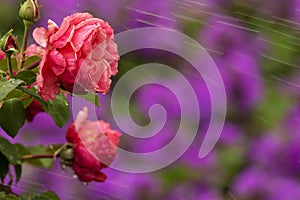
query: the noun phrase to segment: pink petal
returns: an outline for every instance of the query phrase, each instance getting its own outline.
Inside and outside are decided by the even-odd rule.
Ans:
[[[72,38],[74,33],[75,27],[73,24],[72,26],[70,26],[66,32],[57,40],[52,43],[53,48],[64,48],[62,47],[66,46],[67,43],[71,41]]]
[[[76,25],[85,20],[94,17],[91,14],[87,13],[75,13],[74,15],[68,16],[64,18],[62,23],[58,31],[51,36],[50,39],[50,43],[52,43],[57,40],[63,35],[65,34],[68,29],[71,25]]]
[[[47,58],[47,53],[46,53],[41,62],[39,66],[40,68],[40,73],[37,77],[37,83],[39,88],[39,92],[43,99],[47,101],[51,99],[55,99],[56,98],[56,94],[59,94],[60,91],[58,79],[52,71]]]
[[[51,51],[49,56],[50,56],[51,61],[54,61],[50,63],[52,64],[50,64],[53,71],[56,76],[57,76],[61,75],[64,71],[66,67],[66,61],[63,55],[64,54],[62,54],[56,50],[52,50],[54,51]]]
[[[58,28],[57,24],[53,21],[50,19],[48,21],[48,31],[49,35],[51,35],[55,33],[56,31],[57,33]]]
[[[33,37],[36,42],[41,46],[45,48],[46,48],[48,40],[47,35],[47,30],[45,28],[41,27],[40,28],[36,28],[33,32]]]

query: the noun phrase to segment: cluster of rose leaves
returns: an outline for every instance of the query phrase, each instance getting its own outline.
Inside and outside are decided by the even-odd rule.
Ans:
[[[0,64],[0,126],[11,138],[15,137],[26,120],[30,123],[38,112],[47,112],[52,118],[57,126],[61,127],[68,121],[70,111],[67,99],[68,93],[79,96],[98,105],[97,93],[105,94],[109,91],[111,83],[110,77],[117,74],[119,57],[112,27],[106,22],[87,13],[78,13],[65,17],[60,26],[48,19],[48,28],[35,28],[32,35],[37,44],[26,45],[29,26],[39,18],[39,6],[35,0],[27,0],[21,7],[19,15],[23,19],[25,30],[23,44],[19,51],[17,40],[11,30],[1,39]],[[115,159],[120,133],[111,129],[109,124],[103,121],[89,121],[87,108],[83,108],[75,121],[69,128],[66,134],[67,144],[50,146],[51,148],[45,147],[45,151],[54,158],[59,155],[62,164],[72,167],[79,180],[85,182],[96,181],[101,182],[105,180],[106,176],[100,169],[107,167]],[[32,160],[42,158],[35,151],[20,144],[12,144],[4,137],[0,135],[0,177],[2,182],[1,187],[0,198],[16,197],[10,189],[13,179],[10,165],[14,165],[16,181],[17,183],[21,176],[23,162],[33,163]],[[48,192],[35,197],[54,199],[56,195]]]

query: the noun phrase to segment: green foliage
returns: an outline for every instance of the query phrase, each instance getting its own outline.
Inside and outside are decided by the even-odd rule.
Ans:
[[[41,194],[23,194],[19,197],[13,194],[7,194],[4,192],[0,192],[0,200],[60,200],[60,199],[55,193],[50,191],[47,191]]]
[[[34,83],[36,80],[36,73],[32,71],[26,70],[22,71],[21,71],[12,78],[23,80],[25,83],[25,85],[29,85]]]
[[[7,80],[3,78],[0,78],[0,101],[1,101],[12,91],[17,88],[20,84],[25,83],[21,80],[11,79]]]
[[[60,127],[64,126],[67,122],[69,118],[70,114],[70,111],[69,104],[66,98],[63,94],[58,94],[60,95],[57,95],[55,100],[51,100],[47,102],[47,107],[46,111],[52,118],[56,124],[56,125]]]
[[[60,200],[58,196],[53,192],[48,191],[41,194],[27,195],[22,195],[20,196],[20,200]]]
[[[4,71],[7,71],[7,58],[6,58],[0,61],[0,69]],[[16,58],[12,58],[11,61],[12,59],[12,63],[13,71],[16,71],[17,69],[17,62]]]
[[[16,145],[12,144],[6,139],[4,137],[0,136],[0,161],[1,165],[0,170],[0,176],[2,183],[4,182],[4,178],[9,174],[10,178],[8,185],[11,185],[13,181],[13,177],[12,173],[9,173],[9,164],[14,165],[16,180],[16,184],[20,179],[22,171],[21,161],[22,155]]]
[[[20,128],[24,125],[25,121],[25,111],[22,102],[17,98],[13,98],[5,101],[4,101],[0,110],[0,125],[10,137],[14,138],[17,134]]]
[[[16,183],[18,183],[21,177],[22,171],[22,165],[15,165],[14,167],[16,178]]]
[[[98,107],[100,107],[99,99],[98,95],[92,93],[88,93],[84,95],[77,95],[80,97],[86,100],[87,100],[87,101],[92,103]]]
[[[12,194],[7,194],[4,192],[0,192],[0,200],[18,200],[20,199],[16,196]]]
[[[9,170],[9,162],[5,156],[1,153],[0,154],[0,161],[1,165],[0,170],[0,178],[2,183],[4,182],[4,178],[5,178]]]
[[[54,153],[57,149],[61,147],[62,146],[58,144],[56,145],[46,146],[42,145],[34,146],[30,146],[26,147],[20,144],[16,144],[15,146],[16,146],[19,152],[21,152],[22,156],[28,155],[43,154],[54,154]],[[50,168],[53,166],[54,160],[52,159],[30,159],[23,161],[34,166],[44,168]]]
[[[0,151],[8,160],[10,164],[15,165],[20,165],[21,163],[21,155],[17,147],[9,142],[8,140],[1,136],[0,137]]]

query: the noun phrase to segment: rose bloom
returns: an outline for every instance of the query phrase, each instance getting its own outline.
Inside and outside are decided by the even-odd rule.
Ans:
[[[60,86],[64,89],[73,93],[94,92],[105,93],[109,91],[111,82],[110,77],[117,74],[117,69],[119,58],[117,50],[117,46],[114,40],[114,35],[113,30],[108,23],[100,19],[94,17],[88,13],[76,13],[63,19],[61,26],[59,28],[52,20],[48,20],[48,29],[42,28],[36,28],[33,32],[33,37],[38,44],[46,49],[45,53],[39,66],[39,74],[37,78],[37,82],[39,87],[39,92],[45,100],[55,99],[55,95],[60,92]]]
[[[45,49],[43,47],[39,46],[36,45],[36,44],[32,44],[28,46],[26,50],[26,57],[37,56],[42,58],[43,57],[45,53]]]
[[[101,120],[97,121],[91,121],[87,120],[88,112],[86,107],[81,111],[80,111],[75,121],[69,128],[66,135],[67,141],[73,145],[74,155],[73,165],[72,166],[75,173],[78,177],[80,181],[87,182],[94,181],[101,182],[106,180],[106,175],[100,171],[102,169],[110,165],[114,159],[116,155],[116,150],[119,143],[119,137],[121,134],[117,131],[111,129],[109,124]]]

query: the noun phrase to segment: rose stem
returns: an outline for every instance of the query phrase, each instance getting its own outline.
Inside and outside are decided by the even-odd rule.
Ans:
[[[25,25],[24,28],[25,26],[24,31],[23,42],[21,50],[21,56],[22,54],[21,63],[20,69],[22,69],[25,61],[25,53],[27,45],[28,36],[29,30],[30,25],[29,25],[25,23],[23,24]]]
[[[7,61],[9,74],[11,77],[13,74],[12,63],[11,59],[11,55],[8,55],[10,56],[6,56],[8,57]]]
[[[22,160],[25,161],[25,160],[38,159],[50,158],[52,159],[54,158],[54,154],[33,154],[31,155],[26,155],[22,157]],[[55,156],[57,157],[60,155]]]

